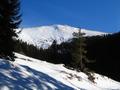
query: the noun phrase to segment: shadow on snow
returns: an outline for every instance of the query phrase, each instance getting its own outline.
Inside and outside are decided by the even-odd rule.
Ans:
[[[20,66],[23,67],[27,71],[31,73],[31,75],[27,75],[27,77],[23,77],[25,76],[21,74],[22,72],[19,67],[9,68],[9,73],[8,75],[10,76],[5,75],[4,73],[0,72],[0,90],[3,88],[1,87],[7,87],[11,90],[23,90],[25,89],[30,90],[34,90],[32,89],[37,88],[37,90],[45,90],[43,89],[52,90],[75,90],[71,87],[66,85],[59,81],[58,81],[51,77],[46,74],[45,74],[41,72],[35,71],[37,70],[32,69],[27,66]],[[2,67],[0,64],[0,69],[4,69],[3,70],[5,69],[4,64]]]

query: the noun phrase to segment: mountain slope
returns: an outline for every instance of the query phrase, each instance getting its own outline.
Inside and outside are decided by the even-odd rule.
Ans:
[[[15,53],[17,57],[15,62],[11,62],[3,59],[0,59],[0,90],[114,90],[120,90],[120,83],[106,77],[98,74],[94,74],[95,76],[95,82],[97,83],[93,83],[87,79],[87,77],[84,73],[71,70],[67,69],[61,64],[54,64],[39,60],[35,59],[19,54]]]
[[[51,26],[44,26],[31,28],[27,28],[23,29],[21,33],[19,35],[19,39],[20,39],[30,44],[32,44],[36,46],[46,48],[50,46],[52,44],[53,40],[56,40],[59,45],[61,42],[67,41],[67,40],[72,38],[73,37],[72,33],[74,32],[78,32],[79,28],[75,28],[70,26],[64,25],[53,25]],[[88,30],[84,29],[81,29],[83,33],[84,32],[86,35],[86,36],[90,36],[97,35],[106,34],[101,32]]]

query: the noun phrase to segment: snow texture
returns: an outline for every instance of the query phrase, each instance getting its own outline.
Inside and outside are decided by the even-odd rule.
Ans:
[[[28,43],[29,44],[33,44],[33,45],[38,47],[47,48],[52,44],[53,40],[56,40],[59,45],[61,42],[64,42],[68,40],[69,39],[73,38],[73,32],[79,32],[77,31],[81,29],[79,28],[75,28],[67,25],[52,25],[50,26],[43,26],[39,27],[27,28],[23,29],[21,33],[19,34],[18,35],[20,40],[21,40]],[[80,30],[87,35],[86,36],[101,35],[105,34],[106,33],[95,31],[83,29]]]
[[[81,72],[77,72],[72,70],[67,69],[61,64],[54,64],[32,58],[16,53],[16,57],[17,57],[15,62],[8,61],[3,59],[0,59],[0,90],[120,90],[120,83],[113,80],[105,76],[102,76],[98,74],[94,74],[95,78],[95,83],[93,83],[87,79],[87,75]]]

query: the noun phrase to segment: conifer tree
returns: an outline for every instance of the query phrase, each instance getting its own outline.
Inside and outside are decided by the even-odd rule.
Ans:
[[[86,58],[86,53],[85,46],[86,46],[85,42],[85,38],[83,37],[84,33],[81,33],[81,30],[79,30],[78,33],[73,33],[74,38],[73,38],[75,42],[73,46],[72,50],[71,54],[72,52],[72,62],[71,63],[75,69],[76,68],[79,72],[79,70],[84,71],[85,67],[85,63],[89,60]]]
[[[14,37],[18,37],[17,36],[15,29],[17,29],[18,28],[21,21],[21,15],[19,14],[20,10],[20,1],[18,0],[0,0],[0,55],[4,57],[11,57],[13,61],[14,59],[14,54],[13,54],[15,42],[14,41]]]
[[[55,63],[58,63],[59,62],[57,57],[58,55],[57,48],[58,50],[57,46],[57,42],[58,41],[54,40],[50,48],[50,53],[51,61]]]

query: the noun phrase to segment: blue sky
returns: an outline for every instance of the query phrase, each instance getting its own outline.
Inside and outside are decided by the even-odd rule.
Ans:
[[[23,22],[21,23],[21,27],[29,27],[45,25],[60,24],[70,25],[71,26],[78,27],[95,30],[106,32],[116,32],[120,31],[120,0],[21,0],[21,6],[22,16]]]

